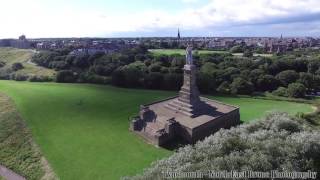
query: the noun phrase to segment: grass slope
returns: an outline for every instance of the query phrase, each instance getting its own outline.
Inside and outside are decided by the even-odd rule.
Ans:
[[[9,168],[30,180],[37,180],[42,178],[45,179],[53,179],[55,175],[51,174],[50,169],[42,155],[32,139],[32,136],[25,123],[21,118],[15,107],[13,102],[6,96],[0,92],[0,158],[0,164],[1,164]]]
[[[72,84],[36,83],[5,81],[0,81],[0,91],[4,92],[14,99],[19,110],[31,129],[36,141],[40,146],[42,151],[60,178],[65,180],[74,179],[118,179],[123,176],[136,174],[140,172],[152,162],[158,159],[171,154],[171,152],[160,148],[156,148],[142,141],[143,140],[128,131],[129,121],[128,117],[138,112],[139,105],[160,99],[175,95],[175,92],[124,89],[107,86]],[[247,98],[237,98],[215,97],[215,98],[228,103],[241,106],[241,115],[243,120],[247,121],[262,116],[266,111],[273,110],[290,111],[293,113],[297,111],[309,112],[313,110],[310,105],[287,102],[258,100]]]
[[[28,63],[35,51],[31,50],[20,49],[10,48],[0,48],[0,61],[5,63],[6,64],[4,67],[0,68],[0,72],[4,72],[11,68],[12,63],[18,63],[18,62],[23,64],[24,68],[13,73],[20,74],[30,76],[36,75],[37,76],[44,76],[53,77],[55,73],[55,71],[53,70],[38,66],[35,65],[31,63]]]

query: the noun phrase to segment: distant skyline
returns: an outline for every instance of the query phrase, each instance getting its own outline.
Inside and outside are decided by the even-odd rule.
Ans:
[[[29,38],[80,37],[171,37],[177,36],[178,27],[182,37],[191,36],[218,36],[239,37],[270,36],[279,37],[282,33],[284,37],[291,36],[307,36],[320,37],[320,0],[314,0],[197,0],[83,0],[9,0],[3,0],[0,5],[0,38],[16,38],[20,35],[24,34]]]

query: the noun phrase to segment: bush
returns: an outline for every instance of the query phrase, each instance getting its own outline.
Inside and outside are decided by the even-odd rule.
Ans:
[[[13,63],[11,67],[13,71],[17,71],[22,69],[25,67],[20,63]]]
[[[224,82],[220,84],[220,85],[217,89],[218,92],[224,94],[230,94],[231,92],[230,87],[229,83],[230,84],[229,82],[225,81]]]
[[[54,80],[50,77],[48,76],[37,76],[35,75],[30,77],[29,76],[28,81],[33,82],[50,82]]]
[[[146,88],[155,89],[159,89],[163,87],[162,82],[163,84],[163,74],[162,74],[158,72],[152,72],[148,74],[147,73],[144,79],[144,84]]]
[[[29,77],[27,75],[19,74],[12,74],[10,79],[18,81],[26,81]]]
[[[272,92],[273,95],[278,96],[288,97],[287,89],[283,87],[279,87],[278,89]]]
[[[71,83],[76,82],[77,78],[77,77],[76,73],[73,72],[69,70],[61,70],[63,71],[58,71],[56,78],[56,82],[63,83]]]
[[[82,73],[79,78],[78,81],[81,83],[86,83],[103,84],[110,84],[111,82],[111,77],[107,77],[101,76],[91,73]]]
[[[253,122],[228,130],[223,129],[202,141],[200,141],[193,146],[189,145],[185,146],[169,157],[151,164],[153,165],[144,171],[143,175],[127,178],[130,179],[164,179],[162,172],[193,172],[197,171],[204,172],[208,170],[217,171],[249,171],[270,172],[271,170],[286,171],[309,171],[320,172],[320,132],[316,130],[312,131],[304,128],[305,126],[286,114],[282,113],[275,113],[270,115],[263,120]]]
[[[253,57],[253,53],[250,49],[246,49],[243,54],[244,57]]]
[[[1,61],[0,62],[0,68],[5,66],[6,63]]]
[[[242,78],[238,78],[234,79],[234,80],[230,86],[231,93],[234,94],[252,94],[254,90],[254,88],[253,84],[249,81],[247,81]]]
[[[300,83],[291,83],[293,84],[289,84],[287,91],[288,96],[291,97],[297,98],[301,98],[305,97],[306,91],[306,89],[304,85]]]
[[[287,71],[283,71],[276,75],[276,77],[280,82],[282,85],[286,87],[291,83],[295,82],[299,77],[299,75],[296,71],[292,70],[285,70]]]

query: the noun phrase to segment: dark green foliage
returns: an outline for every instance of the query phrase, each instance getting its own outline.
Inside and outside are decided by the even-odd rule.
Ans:
[[[248,49],[246,49],[243,54],[244,57],[252,57],[253,55],[253,54],[252,50]]]
[[[289,84],[287,91],[288,96],[291,97],[298,98],[302,98],[304,97],[306,93],[306,89],[304,85],[300,83],[291,83],[293,84]]]
[[[225,81],[224,82],[220,84],[220,85],[217,89],[218,92],[224,94],[230,94],[231,93],[230,84],[229,82]]]
[[[163,83],[163,78],[164,80],[163,74],[162,74],[158,72],[153,72],[149,73],[149,74],[145,76],[144,80],[144,84],[146,88],[153,89],[160,89],[164,86],[162,85]]]
[[[254,87],[252,83],[245,80],[246,79],[240,78],[235,78],[233,82],[231,83],[230,88],[232,94],[252,94],[254,90]]]
[[[243,47],[239,45],[232,47],[230,50],[231,53],[243,53]]]
[[[166,89],[171,90],[179,90],[182,85],[183,79],[183,78],[182,74],[174,73],[168,73],[164,75],[163,87]]]
[[[32,76],[27,79],[31,82],[48,82],[53,81],[53,79],[47,76]]]
[[[299,74],[296,71],[292,70],[285,70],[287,71],[283,71],[278,74],[277,74],[276,78],[280,81],[281,85],[287,87],[290,83],[297,82],[295,81],[299,78]]]
[[[112,84],[116,86],[125,86],[125,78],[122,68],[119,68],[115,70],[112,74]]]
[[[13,63],[11,67],[11,68],[13,71],[17,71],[22,69],[25,67],[21,64],[23,63]]]
[[[253,51],[259,50],[242,44],[231,48],[231,52],[244,52],[244,57],[234,56],[229,53],[216,53],[210,54],[194,53],[194,62],[197,67],[198,73],[197,83],[199,88],[202,93],[213,93],[217,91],[227,93],[233,93],[250,94],[252,90],[260,92],[273,91],[281,86],[287,88],[289,84],[297,82],[301,83],[307,88],[308,92],[315,92],[320,90],[320,64],[317,58],[317,54],[297,52],[280,56],[266,57],[253,57]],[[43,66],[58,70],[68,70],[79,73],[72,82],[96,82],[101,83],[103,78],[111,78],[112,84],[124,87],[146,88],[174,90],[178,89],[176,84],[180,84],[183,73],[183,67],[185,63],[185,56],[180,54],[174,54],[170,55],[149,53],[147,47],[151,47],[150,42],[145,42],[148,44],[110,54],[105,54],[99,53],[91,55],[82,54],[80,55],[71,55],[66,53],[69,51],[44,51],[37,54],[33,57],[33,62]],[[160,74],[150,76],[151,73],[160,73],[164,75],[160,84],[152,81],[160,79]],[[171,82],[176,78],[179,83]],[[240,77],[243,81],[235,80]],[[225,82],[230,82],[228,86]],[[88,81],[84,79],[92,79]],[[172,45],[168,44],[169,48]],[[233,85],[231,89],[231,82]],[[235,87],[238,85],[242,87]]]
[[[56,81],[62,83],[71,83],[76,82],[77,78],[77,76],[75,72],[68,70],[63,70],[58,72],[56,77]]]
[[[299,75],[299,77],[298,82],[304,85],[306,88],[311,89],[316,88],[315,85],[315,81],[314,76],[310,73],[301,72]]]
[[[271,93],[274,95],[279,96],[288,97],[287,89],[284,87],[279,87],[279,88]]]
[[[148,68],[150,73],[151,72],[160,72],[162,67],[159,63],[154,63],[156,64],[151,64]]]
[[[263,120],[250,123],[228,130],[221,130],[213,135],[198,143],[193,146],[189,145],[180,149],[172,156],[156,162],[149,168],[144,171],[143,175],[127,178],[130,179],[163,179],[163,172],[169,171],[172,172],[193,172],[197,171],[206,172],[207,170],[218,171],[245,171],[268,172],[273,170],[293,172],[292,171],[304,172],[309,170],[315,172],[320,172],[320,135],[319,131],[312,131],[305,127],[303,121],[301,122],[294,118],[290,117],[286,114],[280,113],[275,113],[268,116]]]
[[[274,76],[270,75],[262,75],[264,76],[259,76],[261,77],[257,79],[256,84],[256,88],[260,90],[261,91],[272,91],[276,89],[279,85],[279,82]]]
[[[6,63],[1,61],[0,62],[0,68],[5,66]]]

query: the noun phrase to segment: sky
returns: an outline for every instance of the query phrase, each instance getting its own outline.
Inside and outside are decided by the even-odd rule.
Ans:
[[[156,37],[160,36],[173,37],[177,36],[177,29],[180,28],[181,36],[227,36],[231,37],[240,36],[252,37],[257,36],[269,36],[278,37],[282,34],[285,36],[309,36],[320,37],[320,0],[0,0],[0,38],[16,38],[20,35],[24,34],[29,38],[62,37]]]

